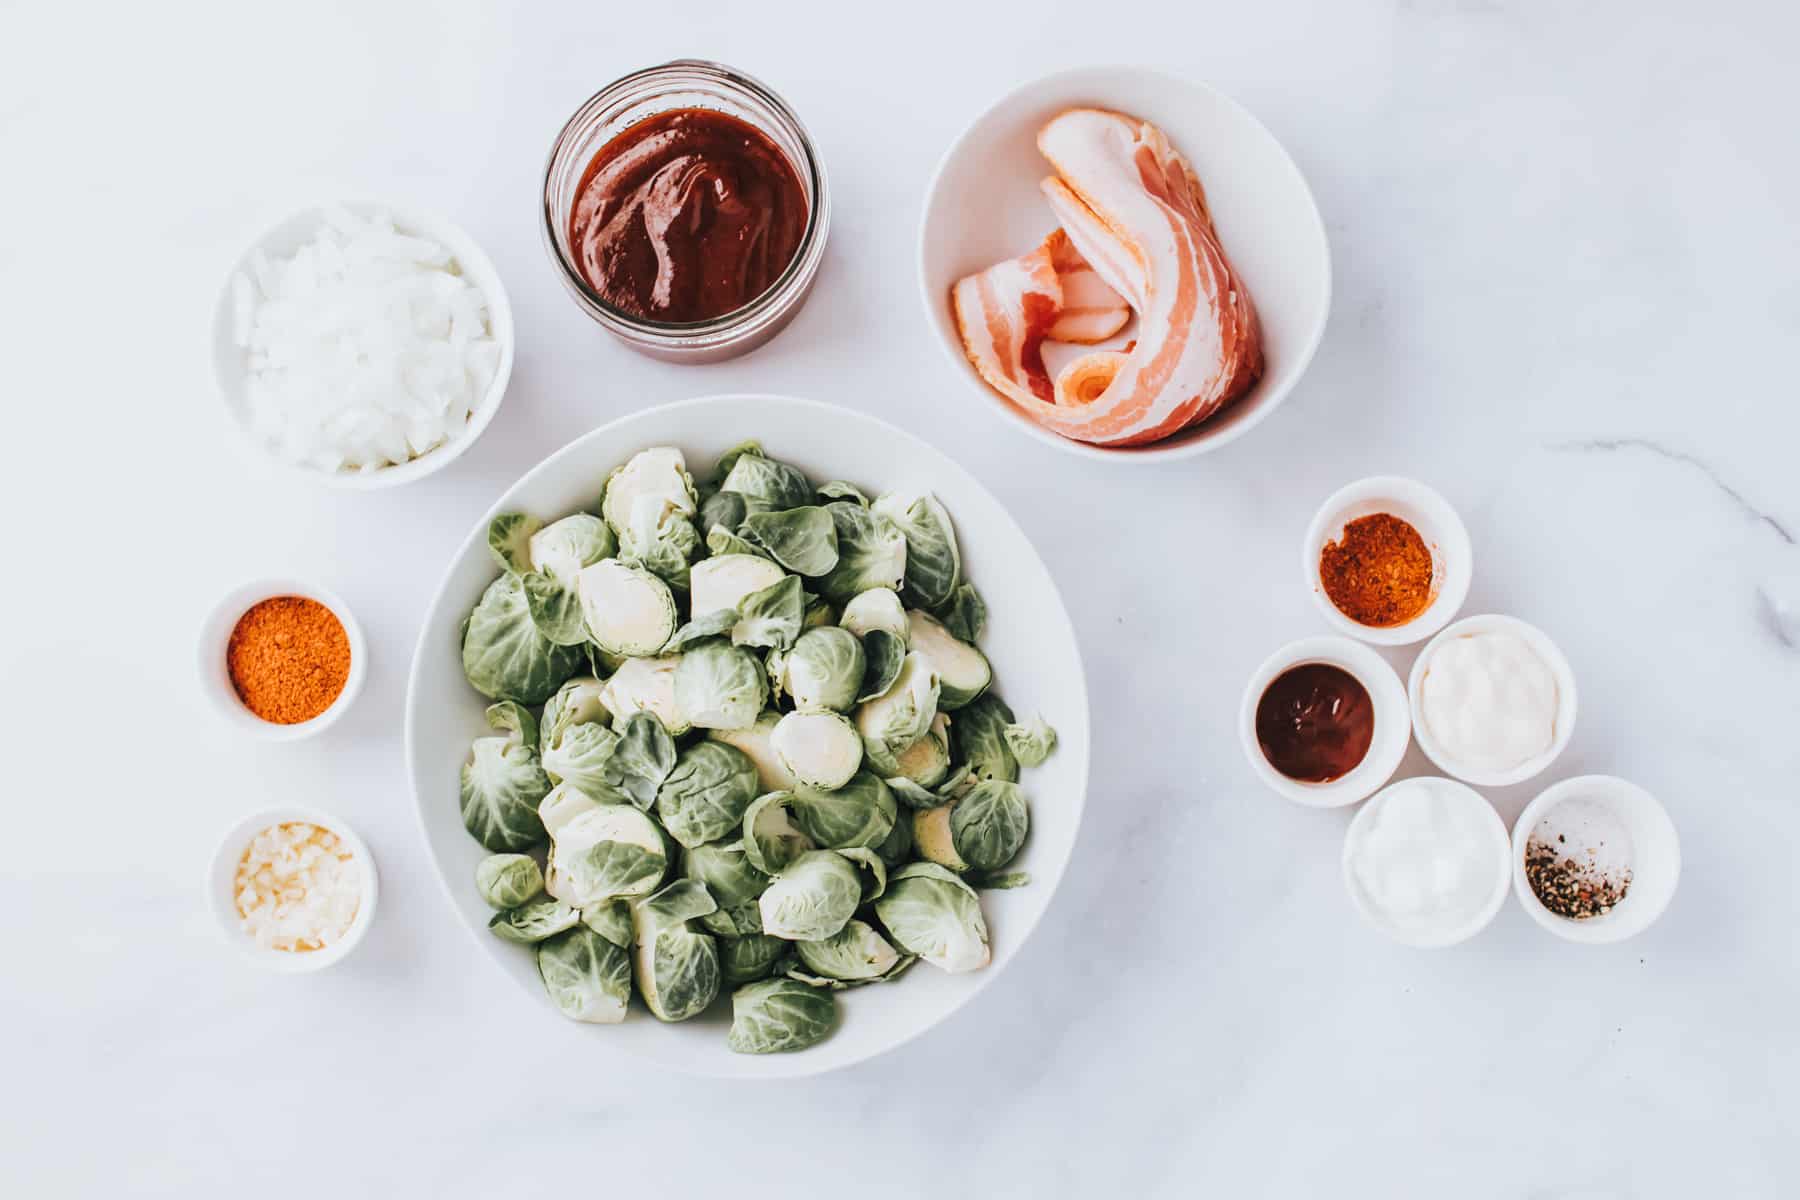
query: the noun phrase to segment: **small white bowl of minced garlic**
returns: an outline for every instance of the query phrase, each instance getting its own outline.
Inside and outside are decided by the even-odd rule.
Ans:
[[[375,864],[364,842],[340,820],[313,809],[285,807],[262,811],[239,822],[225,836],[214,855],[209,876],[210,903],[228,941],[253,963],[270,970],[294,973],[324,969],[348,955],[362,939],[372,920],[379,891]]]

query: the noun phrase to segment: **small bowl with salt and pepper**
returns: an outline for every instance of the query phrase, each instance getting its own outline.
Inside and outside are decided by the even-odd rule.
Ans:
[[[1439,492],[1413,479],[1380,475],[1353,482],[1327,498],[1309,525],[1301,549],[1303,577],[1324,619],[1339,633],[1376,645],[1397,646],[1418,642],[1444,628],[1465,602],[1472,576],[1472,547],[1468,532],[1456,511]]]
[[[1565,940],[1590,944],[1613,943],[1638,934],[1655,922],[1669,905],[1680,877],[1681,857],[1677,830],[1661,804],[1643,788],[1613,776],[1591,775],[1563,780],[1540,793],[1523,811],[1512,833],[1513,888],[1522,906],[1539,925]]]
[[[284,577],[255,580],[230,590],[203,623],[198,645],[198,672],[203,693],[224,720],[251,736],[270,741],[297,741],[323,732],[347,711],[361,690],[366,673],[367,646],[360,626],[342,600],[325,588],[298,579]]]

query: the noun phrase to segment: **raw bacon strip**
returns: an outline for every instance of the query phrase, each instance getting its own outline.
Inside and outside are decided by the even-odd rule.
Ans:
[[[1062,292],[1048,240],[1032,252],[957,281],[952,290],[952,305],[967,358],[988,384],[1017,405],[1048,404],[1054,397],[1054,389],[1043,364],[1041,345],[1062,306]]]
[[[1062,300],[1056,319],[1046,334],[1050,340],[1069,343],[1094,344],[1113,336],[1128,322],[1131,312],[1129,304],[1101,277],[1076,248],[1065,231],[1058,228],[1044,243],[1061,287]]]

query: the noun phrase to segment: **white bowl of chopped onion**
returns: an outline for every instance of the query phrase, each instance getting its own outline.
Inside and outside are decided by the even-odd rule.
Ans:
[[[234,423],[257,452],[296,473],[333,486],[363,489],[394,486],[430,475],[460,456],[488,425],[504,396],[515,352],[511,308],[495,267],[469,235],[449,221],[416,210],[375,204],[328,204],[303,209],[262,235],[230,271],[214,316],[214,364],[219,387]]]
[[[323,969],[345,958],[365,936],[378,902],[378,878],[373,858],[363,840],[341,820],[314,809],[286,805],[255,813],[238,822],[223,838],[213,858],[208,877],[209,903],[227,940],[254,965],[283,973],[301,973]]]

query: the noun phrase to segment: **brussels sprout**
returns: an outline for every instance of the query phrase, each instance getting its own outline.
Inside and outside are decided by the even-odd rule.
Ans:
[[[803,788],[797,792],[791,805],[793,823],[820,847],[832,849],[879,846],[887,839],[897,818],[897,805],[893,794],[881,779],[868,771],[858,771],[846,785],[832,792]]]
[[[866,702],[876,699],[891,689],[901,670],[906,656],[905,642],[895,634],[883,629],[872,629],[861,637],[865,656],[865,673],[858,690],[858,702]]]
[[[648,513],[653,524],[668,510],[690,517],[697,511],[697,496],[681,450],[671,447],[655,447],[641,451],[611,473],[606,483],[600,514],[619,537],[625,537],[637,513]]]
[[[939,709],[950,711],[962,708],[986,691],[992,681],[992,670],[985,656],[974,646],[954,638],[935,618],[924,612],[913,611],[908,614],[912,633],[911,648],[929,661],[940,681]]]
[[[620,741],[604,768],[605,783],[640,809],[646,811],[651,808],[661,787],[677,764],[677,753],[673,740],[655,714],[640,711],[626,719]]]
[[[710,554],[716,557],[735,555],[769,558],[767,551],[723,526],[713,526],[706,535],[706,545]]]
[[[848,501],[835,501],[825,506],[832,517],[838,536],[839,562],[820,582],[821,593],[834,602],[845,603],[861,592],[879,587],[897,590],[902,586],[906,568],[907,544],[904,534],[886,516]]]
[[[742,985],[733,995],[733,1020],[727,1043],[732,1052],[758,1054],[801,1050],[818,1043],[830,1033],[836,1020],[836,1001],[831,991],[813,988],[790,979],[774,979]]]
[[[716,996],[721,978],[716,940],[710,935],[692,930],[690,922],[715,910],[716,906],[704,886],[691,880],[679,880],[633,906],[636,975],[639,990],[654,1017],[667,1022],[686,1020],[702,1012]]]
[[[746,599],[752,594],[780,583],[786,576],[781,567],[771,559],[749,554],[734,553],[715,556],[695,564],[690,573],[690,611],[695,618],[726,609],[740,611]]]
[[[1006,724],[1002,731],[1005,742],[1019,764],[1024,767],[1037,767],[1055,750],[1058,735],[1039,715],[1026,725]]]
[[[810,505],[776,512],[759,513],[747,517],[739,531],[742,536],[765,549],[774,560],[791,572],[812,577],[824,576],[838,564],[838,554],[836,526],[831,516],[824,508]]]
[[[526,854],[503,853],[489,856],[478,864],[476,874],[477,887],[484,901],[497,910],[503,911],[520,907],[533,899],[543,888],[543,875],[538,863]]]
[[[604,719],[609,715],[601,699],[604,686],[597,677],[581,676],[566,681],[546,703],[541,716],[538,741],[540,753],[552,746],[566,729],[571,726]]]
[[[914,813],[914,840],[924,858],[957,871],[969,870],[994,871],[1007,865],[1017,855],[1029,830],[1029,812],[1023,790],[1012,782],[996,780],[980,782],[953,804]]]
[[[915,863],[896,871],[884,896],[874,904],[877,916],[899,948],[951,973],[961,973],[985,967],[990,960],[987,928],[976,892],[953,873],[935,863]]]
[[[896,755],[926,735],[936,717],[939,685],[936,674],[927,660],[917,652],[905,655],[898,675],[887,692],[861,705],[856,712],[856,725],[863,743],[864,751],[874,769],[887,776],[900,774]]]
[[[538,805],[538,815],[546,834],[554,840],[564,826],[580,815],[601,806],[602,802],[570,784],[562,784],[553,788]]]
[[[633,715],[640,712],[652,714],[669,733],[677,736],[687,731],[691,724],[677,705],[675,694],[675,676],[682,655],[675,654],[649,658],[630,658],[623,661],[602,689],[600,700],[612,715],[615,726],[622,728]]]
[[[910,809],[916,811],[931,809],[950,803],[952,797],[926,788],[903,776],[892,776],[885,781],[896,797]]]
[[[874,851],[889,868],[897,867],[912,859],[915,853],[915,845],[912,831],[913,821],[909,815],[897,813],[897,818],[889,835]],[[890,786],[897,798],[902,798],[899,790]],[[909,781],[902,780],[899,782],[912,786]]]
[[[759,780],[759,793],[792,789],[798,782],[779,757],[772,743],[773,733],[782,715],[772,710],[765,710],[750,727],[734,730],[710,730],[708,737],[734,747],[749,757],[756,767]]]
[[[813,497],[813,489],[806,477],[794,467],[763,456],[759,450],[745,450],[731,463],[720,484],[720,491],[735,493],[763,502],[772,510],[784,510],[809,505]]]
[[[723,938],[739,938],[762,934],[761,915],[757,899],[751,899],[730,908],[721,908],[716,912],[701,919],[701,924],[706,930]]]
[[[953,758],[967,768],[976,781],[999,779],[1016,783],[1019,773],[1018,764],[1005,736],[1005,728],[1014,722],[1012,712],[998,695],[990,691],[958,711],[951,732]],[[939,791],[951,791],[947,784],[939,787]]]
[[[743,845],[747,859],[753,866],[767,874],[776,874],[805,853],[816,848],[811,839],[792,824],[789,814],[795,797],[791,792],[771,792],[755,800],[745,814],[743,825]]]
[[[635,656],[656,654],[669,641],[677,626],[677,606],[667,583],[653,572],[611,558],[583,569],[577,576],[577,591],[589,635],[601,649],[617,654]]]
[[[657,792],[655,809],[663,825],[677,842],[690,849],[723,837],[740,828],[746,811],[757,795],[758,779],[754,764],[745,754],[721,742],[707,740],[698,742],[681,753],[674,768]]]
[[[613,532],[600,518],[587,513],[577,513],[547,525],[531,535],[528,544],[528,559],[531,571],[571,587],[576,575],[583,568],[612,556],[618,548]]]
[[[809,629],[833,625],[837,623],[837,612],[830,602],[821,597],[808,594],[806,598],[805,610],[802,619],[802,632]]]
[[[903,648],[909,637],[909,621],[898,594],[890,588],[880,587],[864,591],[851,598],[844,608],[840,624],[861,638],[866,636],[873,630],[881,630],[896,636]]]
[[[747,439],[726,450],[715,462],[713,477],[716,486],[722,486],[739,458],[747,454],[759,457],[766,457],[761,443],[754,439]]]
[[[793,941],[814,941],[829,938],[845,926],[862,900],[863,886],[856,866],[843,855],[831,850],[816,850],[803,853],[776,876],[759,899],[764,933]]]
[[[986,606],[979,593],[972,585],[965,581],[959,584],[948,601],[937,609],[936,613],[950,634],[962,641],[972,643],[978,642],[985,627],[987,613]]]
[[[690,563],[700,554],[703,547],[702,539],[691,522],[679,512],[666,510],[656,517],[645,509],[634,513],[632,523],[619,539],[620,560],[638,565],[657,575],[671,588],[686,591],[690,585]]]
[[[740,729],[753,725],[768,696],[762,665],[750,651],[733,645],[720,637],[698,642],[683,653],[675,673],[675,705],[693,726],[701,728]]]
[[[701,918],[702,924],[712,932],[728,936],[736,936],[760,931],[760,913],[754,903],[768,884],[770,877],[751,863],[741,841],[695,846],[683,853],[682,870],[684,876],[705,885],[719,907],[717,912]],[[748,915],[740,910],[750,909]]]
[[[669,857],[661,831],[647,815],[628,804],[602,804],[569,820],[555,835],[550,855],[547,888],[557,899],[580,909],[614,898],[646,895],[657,888],[668,869]]]
[[[827,979],[847,981],[869,981],[881,978],[899,964],[901,956],[880,932],[865,922],[853,919],[833,937],[818,941],[801,941],[794,946],[798,957],[809,970]]]
[[[826,626],[809,630],[800,636],[783,660],[784,689],[801,712],[844,711],[854,706],[864,678],[865,661],[862,643],[851,632],[836,626]]]
[[[866,904],[878,899],[885,891],[887,883],[887,864],[875,850],[865,847],[849,847],[838,851],[857,871],[861,890],[861,901]]]
[[[771,742],[782,763],[798,782],[806,786],[829,791],[844,786],[855,774],[863,758],[864,744],[855,727],[841,715],[829,712],[806,713],[794,712],[783,715],[773,731]]]
[[[700,641],[729,634],[740,619],[736,610],[727,609],[713,612],[681,626],[663,649],[665,654],[680,651]]]
[[[963,873],[963,878],[973,887],[979,890],[1007,890],[1027,886],[1031,883],[1031,876],[1025,872],[992,872],[973,871]]]
[[[532,536],[542,525],[541,520],[528,514],[505,513],[495,516],[488,525],[487,543],[490,556],[502,572],[521,575],[531,571],[529,543]]]
[[[488,587],[464,626],[462,648],[462,664],[469,683],[485,696],[532,705],[541,704],[582,665],[582,653],[578,648],[558,645],[543,637],[532,620],[523,583],[518,575],[503,574]]]
[[[719,944],[720,967],[724,982],[730,986],[769,977],[785,959],[793,943],[759,933],[740,937],[721,937]]]
[[[629,952],[633,942],[633,935],[630,902],[623,898],[613,898],[580,909],[580,923],[621,949]]]
[[[545,898],[494,915],[489,922],[489,930],[504,940],[520,944],[534,944],[573,927],[579,920],[579,913],[571,906],[555,899]]]
[[[946,779],[951,769],[949,718],[940,712],[934,719],[926,735],[896,756],[898,775],[926,789],[936,787]]]
[[[733,644],[767,648],[772,647],[785,650],[793,646],[801,631],[805,609],[804,591],[798,576],[786,576],[778,582],[746,596],[735,611],[737,619],[731,629]]]
[[[544,830],[536,809],[553,784],[543,770],[536,747],[526,742],[526,723],[530,722],[529,714],[512,703],[492,705],[486,712],[491,726],[506,731],[505,736],[477,738],[472,744],[469,757],[461,769],[460,799],[463,822],[469,833],[491,851],[518,851],[543,840]],[[535,725],[529,731],[535,740]]]
[[[631,988],[631,964],[627,952],[585,926],[577,926],[539,943],[536,953],[537,967],[547,993],[558,1010],[573,1020],[591,1023],[620,1023],[626,1018]]]
[[[905,578],[905,597],[920,608],[933,608],[950,600],[960,580],[961,570],[960,555],[954,530],[948,513],[931,493],[917,495],[885,494],[873,502],[871,511],[888,517],[902,532],[906,543]]]
[[[544,770],[554,783],[570,783],[601,801],[623,800],[606,784],[605,769],[618,745],[620,735],[597,721],[567,727],[541,755]]]
[[[735,532],[753,512],[767,511],[767,506],[760,501],[754,501],[738,493],[714,491],[701,502],[697,522],[700,529],[706,532],[710,548],[713,532],[724,532],[735,541],[742,541]],[[767,554],[760,548],[753,548],[750,553]],[[715,548],[712,553],[723,552]]]
[[[856,486],[841,480],[833,480],[819,486],[815,493],[823,500],[844,500],[853,502],[865,508],[869,505],[869,498]]]

